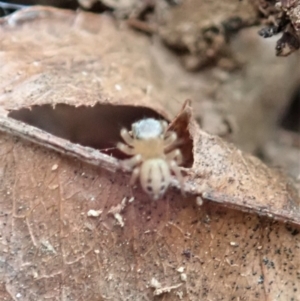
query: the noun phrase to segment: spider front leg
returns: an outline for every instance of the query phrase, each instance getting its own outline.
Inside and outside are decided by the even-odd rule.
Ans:
[[[123,168],[129,171],[133,170],[137,165],[141,163],[142,159],[142,156],[139,154],[132,157],[132,158],[121,161],[120,164]]]
[[[131,156],[135,155],[135,153],[134,148],[132,148],[127,145],[123,143],[119,142],[118,144],[117,142],[117,148],[122,152],[127,155]]]
[[[139,176],[140,172],[140,167],[135,167],[132,173],[132,175],[130,181],[130,186],[134,186]]]
[[[165,134],[167,132],[168,124],[165,120],[161,120],[163,121],[160,121],[162,128],[162,133]]]
[[[120,134],[123,139],[128,145],[133,146],[134,142],[134,140],[130,134],[127,129],[123,128],[120,133]]]
[[[133,169],[132,175],[130,181],[130,186],[134,186],[139,176],[140,172],[140,168],[141,167],[137,166],[140,162],[141,164],[142,159],[141,155],[137,155],[127,160],[124,160],[122,163],[123,167],[124,167],[127,169],[131,170]]]
[[[174,160],[173,160],[169,162],[170,169],[172,170],[179,183],[182,195],[184,196],[185,195],[184,188],[184,180],[181,173],[180,169]]]
[[[164,148],[165,150],[171,147],[177,139],[177,134],[174,132],[170,131],[165,134],[164,141]]]
[[[183,161],[183,158],[180,150],[178,149],[176,149],[172,151],[166,155],[168,161],[173,161],[173,160],[175,161],[177,165],[181,165]]]

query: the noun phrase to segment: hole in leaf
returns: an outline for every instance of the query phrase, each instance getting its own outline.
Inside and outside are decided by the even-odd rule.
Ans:
[[[123,141],[120,135],[120,131],[124,127],[130,131],[132,123],[145,118],[165,119],[162,116],[153,110],[145,107],[138,107],[122,105],[97,104],[93,107],[85,106],[76,107],[64,104],[59,104],[54,107],[48,104],[34,107],[11,111],[8,116],[10,117],[36,127],[54,135],[59,137],[81,145],[91,147],[100,150],[101,152],[122,159],[126,156],[116,148],[117,142]]]
[[[98,149],[107,154],[122,157],[121,153],[115,147],[117,142],[122,141],[120,134],[120,130],[124,127],[130,130],[132,123],[143,118],[150,117],[161,119],[164,118],[149,108],[128,106],[117,106],[105,104],[97,104],[93,107],[85,106],[76,107],[64,104],[59,104],[54,107],[50,105],[33,106],[30,109],[26,108],[10,112],[9,117],[13,118],[46,131],[56,136],[63,138],[72,142]]]

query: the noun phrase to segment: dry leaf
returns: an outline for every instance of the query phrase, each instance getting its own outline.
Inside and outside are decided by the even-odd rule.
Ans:
[[[187,190],[194,194],[202,195],[202,197],[207,199],[225,204],[230,207],[257,212],[260,214],[294,222],[299,224],[300,220],[300,197],[299,192],[293,180],[286,177],[280,170],[270,169],[258,159],[255,157],[244,153],[237,149],[232,145],[223,142],[221,138],[207,134],[199,129],[195,122],[192,119],[189,124],[191,134],[193,138],[194,148],[193,152],[194,162],[192,168],[187,171],[189,175],[187,178]],[[186,106],[184,116],[192,115],[192,107]]]
[[[115,170],[119,165],[109,149],[106,154],[95,149],[112,147],[119,138],[119,129],[130,124],[138,118],[150,116],[171,119],[149,91],[151,84],[144,75],[149,62],[142,52],[147,52],[149,40],[126,29],[118,29],[109,17],[37,7],[19,12],[1,21],[1,60],[7,62],[1,70],[0,94],[1,112],[1,181],[0,202],[1,235],[0,296],[2,300],[153,300],[158,293],[165,300],[292,300],[296,300],[299,293],[299,230],[299,195],[287,179],[268,168],[255,158],[245,154],[217,137],[201,131],[192,117],[190,103],[186,105],[170,126],[176,130],[184,143],[181,147],[186,160],[185,175],[188,198],[182,198],[176,189],[171,189],[161,201],[151,202],[141,189],[132,190],[128,185],[130,176]],[[272,219],[227,208],[222,205],[276,217],[288,223],[283,223]],[[202,207],[197,206],[195,195],[205,198]],[[101,212],[98,217],[88,216],[90,211]],[[184,277],[180,272],[184,266]],[[15,136],[35,142],[28,142]]]

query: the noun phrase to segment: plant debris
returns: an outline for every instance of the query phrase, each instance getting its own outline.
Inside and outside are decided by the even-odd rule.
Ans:
[[[300,48],[300,2],[297,0],[278,0],[274,1],[268,0],[258,0],[257,2],[259,9],[263,16],[265,21],[264,22],[269,26],[260,30],[259,33],[262,37],[267,38],[271,37],[276,34],[283,33],[281,37],[277,42],[275,47],[277,56],[287,56]]]

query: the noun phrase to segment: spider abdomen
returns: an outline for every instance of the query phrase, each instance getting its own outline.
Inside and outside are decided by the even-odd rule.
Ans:
[[[151,196],[155,200],[159,199],[165,192],[168,187],[170,183],[171,178],[171,174],[170,169],[168,164],[165,160],[158,158],[153,159],[149,159],[145,161],[141,164],[140,171],[140,181],[141,185],[145,192]]]

